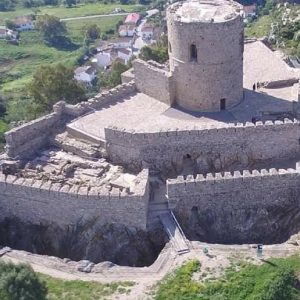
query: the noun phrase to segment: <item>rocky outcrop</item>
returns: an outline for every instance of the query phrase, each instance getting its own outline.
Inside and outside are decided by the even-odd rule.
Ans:
[[[167,238],[159,224],[148,232],[136,229],[117,224],[112,224],[100,225],[95,217],[94,219],[82,220],[79,223],[72,226],[61,227],[55,224],[45,223],[38,224],[28,223],[24,223],[17,219],[6,219],[0,223],[0,244],[9,246],[13,248],[40,254],[55,256],[62,258],[66,257],[77,261],[85,259],[97,263],[104,261],[110,261],[118,265],[137,266],[146,266],[152,264],[156,259],[166,242]]]

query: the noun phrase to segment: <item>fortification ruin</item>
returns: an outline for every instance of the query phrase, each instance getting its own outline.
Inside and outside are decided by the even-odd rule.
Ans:
[[[291,68],[261,40],[243,41],[242,6],[232,1],[197,0],[172,4],[167,11],[170,66],[135,59],[132,70],[122,75],[124,83],[87,101],[74,105],[59,102],[53,108],[53,113],[6,132],[6,152],[1,156],[0,196],[1,224],[11,224],[10,220],[18,220],[23,227],[29,224],[39,227],[55,225],[65,232],[78,232],[78,228],[94,228],[88,233],[92,240],[96,234],[110,245],[109,232],[119,245],[119,252],[109,255],[95,255],[96,251],[104,253],[108,244],[88,244],[94,251],[89,255],[84,251],[72,256],[98,260],[108,259],[118,263],[143,265],[154,259],[166,240],[162,230],[164,225],[179,252],[185,250],[186,240],[178,227],[177,219],[189,239],[224,243],[281,242],[300,229],[300,179],[299,152],[300,142],[299,109],[299,71]],[[138,251],[144,241],[152,249],[151,259],[146,262],[139,259],[150,250]],[[26,242],[20,245],[9,235],[1,242],[26,249]],[[136,260],[127,260],[123,257],[134,249],[129,245],[135,246]],[[59,252],[53,241],[49,247],[55,255],[73,255]],[[182,240],[178,242],[178,234]]]

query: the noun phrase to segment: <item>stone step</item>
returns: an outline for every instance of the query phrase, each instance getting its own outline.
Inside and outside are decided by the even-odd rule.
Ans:
[[[67,152],[69,152],[79,156],[83,158],[97,158],[101,157],[101,153],[99,145],[77,139],[71,136],[66,132],[64,132],[64,133],[56,135],[52,141],[53,145],[62,149]]]
[[[93,143],[101,147],[105,147],[106,143],[105,140],[102,139],[86,132],[80,130],[80,129],[72,127],[67,125],[66,127],[69,134],[70,135],[76,138]]]

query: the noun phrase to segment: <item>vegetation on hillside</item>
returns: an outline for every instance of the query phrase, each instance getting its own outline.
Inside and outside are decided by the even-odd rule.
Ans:
[[[167,61],[168,59],[168,45],[167,36],[162,36],[158,41],[149,46],[144,46],[141,50],[139,56],[140,59],[147,61],[149,60],[153,60],[159,63],[163,63]]]
[[[267,0],[264,5],[258,7],[259,16],[257,20],[254,20],[247,25],[245,29],[245,33],[247,37],[267,37],[270,43],[276,48],[280,48],[287,54],[300,57],[300,21],[299,17],[300,13],[300,4],[292,3],[283,3],[277,0]]]
[[[57,300],[79,300],[102,299],[113,294],[121,294],[128,293],[134,284],[133,282],[117,282],[104,284],[93,282],[86,282],[78,280],[72,281],[66,281],[57,279],[44,275],[35,273],[29,265],[25,264],[16,264],[0,261],[0,300]]]
[[[159,285],[155,297],[156,300],[180,300],[184,299],[203,300],[295,300],[300,299],[300,292],[296,288],[298,279],[296,277],[300,270],[300,261],[298,256],[292,256],[285,259],[271,259],[265,262],[261,265],[255,265],[247,263],[240,264],[239,266],[232,266],[225,271],[225,275],[220,278],[208,280],[202,284],[193,279],[194,273],[198,271],[201,264],[197,261],[190,261],[172,274],[168,275]]]

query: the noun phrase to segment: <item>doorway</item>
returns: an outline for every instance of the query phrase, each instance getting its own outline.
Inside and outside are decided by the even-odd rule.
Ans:
[[[225,110],[226,108],[226,99],[224,98],[223,97],[220,101],[220,110]]]

